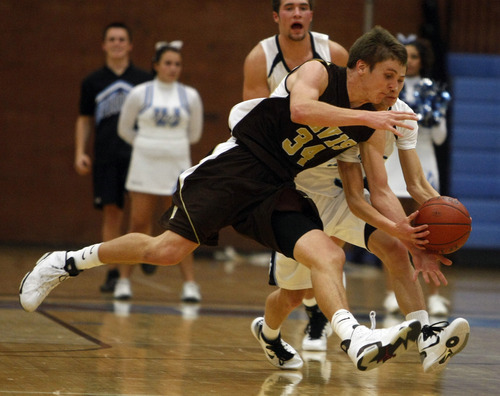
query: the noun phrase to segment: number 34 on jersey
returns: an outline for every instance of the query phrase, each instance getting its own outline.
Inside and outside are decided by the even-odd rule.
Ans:
[[[285,139],[282,144],[283,148],[288,155],[293,156],[299,153],[301,157],[296,163],[303,167],[319,153],[324,150],[329,148],[335,151],[342,151],[357,144],[357,142],[344,133],[339,127],[321,127],[301,126],[297,131],[297,135],[292,141],[289,139]],[[314,139],[315,136],[321,140],[321,142],[313,145],[309,145],[310,142],[318,139]]]

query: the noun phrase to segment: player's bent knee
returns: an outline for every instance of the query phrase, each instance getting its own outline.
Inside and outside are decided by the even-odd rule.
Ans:
[[[302,304],[302,301],[305,295],[305,290],[289,290],[281,289],[281,293],[285,298],[286,303],[288,304],[289,308],[293,309],[297,307]]]
[[[145,257],[145,262],[164,266],[175,265],[179,263],[197,247],[197,244],[172,233],[165,233],[160,236],[152,239],[146,248]]]

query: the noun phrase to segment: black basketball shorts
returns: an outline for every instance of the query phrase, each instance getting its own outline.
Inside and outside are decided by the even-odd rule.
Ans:
[[[244,148],[237,145],[231,140],[215,148],[213,153],[197,165],[189,169],[180,176],[177,189],[173,197],[173,208],[165,213],[161,223],[168,229],[196,243],[208,245],[216,245],[218,241],[218,233],[224,227],[230,225],[240,233],[253,239],[267,247],[290,255],[289,247],[284,252],[278,242],[273,227],[272,216],[275,211],[290,211],[303,213],[309,225],[313,219],[314,228],[322,229],[322,224],[314,204],[305,194],[295,190],[293,180],[282,180],[265,165]],[[293,221],[297,221],[297,216],[293,216]],[[298,230],[304,228],[297,225]]]

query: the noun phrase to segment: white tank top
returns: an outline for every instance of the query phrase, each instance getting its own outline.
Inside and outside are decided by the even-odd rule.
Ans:
[[[266,58],[267,81],[270,92],[274,91],[284,77],[291,71],[286,64],[278,41],[278,34],[261,41],[260,43],[264,50]],[[312,50],[313,54],[313,58],[319,58],[327,61],[331,61],[329,45],[329,36],[325,34],[314,32],[310,32]]]

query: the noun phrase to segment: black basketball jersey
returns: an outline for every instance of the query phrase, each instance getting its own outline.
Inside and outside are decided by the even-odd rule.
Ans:
[[[95,122],[95,161],[100,162],[111,162],[118,158],[130,157],[131,149],[130,145],[120,138],[117,133],[117,129],[119,114],[125,98],[134,86],[152,79],[152,74],[135,67],[131,63],[124,73],[118,76],[112,70],[105,66],[88,75],[82,82],[80,102],[80,115],[94,116]]]
[[[237,138],[239,143],[245,146],[258,158],[272,168],[274,172],[285,178],[293,177],[304,169],[314,167],[338,155],[344,151],[360,142],[368,140],[373,133],[374,129],[364,126],[349,126],[345,127],[329,126],[314,126],[298,124],[291,121],[289,94],[287,97],[271,97],[262,100],[251,110],[233,127],[232,134]],[[350,108],[350,104],[346,85],[347,79],[346,69],[327,62],[321,61],[327,69],[329,77],[329,84],[319,100],[339,107]],[[375,110],[372,104],[361,107],[365,110]]]

